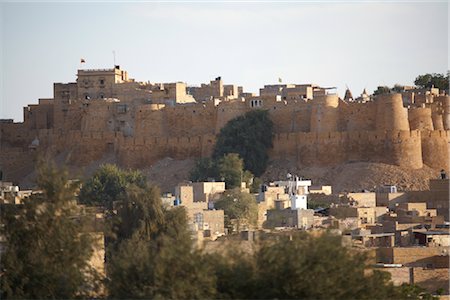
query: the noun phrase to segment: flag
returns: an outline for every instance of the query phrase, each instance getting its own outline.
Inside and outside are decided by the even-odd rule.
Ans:
[[[85,63],[85,59],[81,58],[80,63]]]
[[[278,78],[278,82],[281,83],[282,81],[282,79],[280,78]]]

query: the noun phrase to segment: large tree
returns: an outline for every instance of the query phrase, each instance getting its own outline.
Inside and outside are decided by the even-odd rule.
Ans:
[[[1,294],[3,298],[56,298],[65,299],[85,296],[94,292],[98,277],[94,269],[90,267],[89,260],[93,251],[93,241],[88,234],[82,232],[82,224],[77,211],[75,193],[78,187],[78,183],[69,181],[68,174],[51,166],[42,165],[38,168],[37,185],[43,191],[25,199],[24,204],[2,209],[2,225],[1,234],[5,239],[6,243],[1,263]]]
[[[441,90],[449,90],[449,76],[448,72],[446,77],[444,74],[433,73],[431,74],[427,73],[427,74],[420,75],[415,79],[414,84],[419,87],[424,88],[429,88],[433,87],[438,88]]]
[[[92,205],[101,205],[109,209],[112,209],[114,201],[118,201],[122,199],[127,188],[131,185],[135,185],[142,188],[146,187],[146,177],[139,171],[127,170],[123,170],[112,164],[104,164],[93,175],[93,176],[86,181],[80,192],[79,198],[81,203]]]
[[[244,161],[245,169],[259,177],[265,170],[269,161],[268,150],[272,147],[273,131],[273,123],[270,118],[267,110],[253,110],[228,122],[221,130],[218,136],[216,144],[214,149],[213,158],[218,159],[229,153],[237,153]]]
[[[226,217],[226,226],[233,231],[232,220],[235,220],[237,229],[239,231],[242,225],[252,226],[256,224],[258,216],[258,210],[257,203],[255,197],[251,194],[242,191],[238,188],[234,188],[236,189],[226,191],[219,200],[214,203],[214,208],[223,210]]]
[[[139,213],[133,215],[138,219],[135,223],[140,225],[135,227],[131,237],[123,239],[111,257],[109,268],[109,290],[111,298],[128,298],[189,299],[214,298],[215,292],[215,279],[211,265],[205,263],[205,259],[198,250],[194,249],[188,228],[186,210],[182,207],[163,210],[162,219],[149,218],[146,222],[143,214]]]

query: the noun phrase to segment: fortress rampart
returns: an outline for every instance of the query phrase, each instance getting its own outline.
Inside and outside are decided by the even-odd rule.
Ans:
[[[272,95],[252,96],[245,99],[213,99],[199,103],[186,103],[190,95],[180,92],[181,84],[167,85],[168,93],[161,86],[139,83],[120,77],[103,82],[110,86],[107,94],[102,94],[102,84],[92,84],[85,78],[76,83],[54,84],[54,99],[41,99],[38,105],[32,105],[24,109],[24,123],[0,122],[0,165],[8,179],[17,180],[23,169],[32,165],[34,154],[39,151],[55,154],[70,153],[69,162],[79,165],[86,165],[108,154],[113,155],[123,166],[136,168],[148,166],[165,156],[180,159],[208,156],[212,153],[217,135],[226,123],[232,119],[254,109],[267,109],[274,124],[273,148],[270,152],[271,159],[288,158],[300,166],[328,166],[355,161],[380,162],[415,169],[421,168],[424,164],[436,169],[449,169],[450,97],[444,95],[423,97],[419,104],[405,108],[401,94],[380,95],[365,103],[344,101],[336,95],[320,93],[311,99],[289,94],[290,99],[281,99]],[[170,99],[166,101],[164,97],[172,95],[176,98],[177,93],[181,93],[181,104],[173,104]],[[102,99],[82,99],[88,95],[113,97]],[[164,98],[148,99],[157,95]],[[115,99],[118,94],[124,99]]]

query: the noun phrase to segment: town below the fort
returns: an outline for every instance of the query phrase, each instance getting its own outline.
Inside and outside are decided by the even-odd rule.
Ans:
[[[348,90],[342,100],[332,89],[310,84],[284,84],[266,85],[256,94],[246,92],[240,85],[224,84],[221,76],[201,86],[187,86],[184,82],[156,83],[134,81],[118,65],[111,69],[78,70],[76,83],[54,83],[54,96],[24,108],[24,122],[0,119],[0,198],[3,224],[20,230],[21,206],[30,209],[31,202],[49,198],[49,203],[57,204],[59,195],[71,203],[71,219],[83,225],[81,232],[87,233],[97,241],[86,261],[103,281],[89,297],[124,297],[134,289],[143,291],[130,297],[197,298],[248,297],[243,291],[235,294],[220,284],[222,276],[243,276],[252,263],[226,268],[214,275],[218,280],[216,292],[193,292],[174,283],[166,284],[186,294],[157,293],[137,285],[143,278],[129,275],[133,272],[159,272],[165,266],[140,264],[143,240],[155,241],[158,249],[177,244],[180,223],[193,243],[181,250],[170,248],[160,260],[169,259],[175,271],[173,281],[191,280],[193,286],[207,281],[207,257],[226,255],[232,248],[244,257],[254,255],[256,265],[275,249],[263,244],[294,243],[299,233],[319,241],[321,237],[337,237],[348,258],[364,252],[364,276],[375,276],[376,271],[388,272],[389,278],[382,286],[416,286],[424,293],[436,296],[449,295],[449,188],[450,96],[437,88],[401,87],[394,91],[369,95],[365,89],[357,98]],[[269,168],[254,176],[245,169],[246,161],[233,153],[218,157],[216,162],[207,160],[217,154],[216,146],[229,123],[254,111],[265,111],[273,125],[273,133],[266,136],[273,141],[267,152]],[[268,261],[279,262],[287,270],[296,265],[297,250],[287,249]],[[297,297],[326,298],[325,294],[300,294],[274,283],[275,298]],[[192,174],[212,167],[203,167],[202,162],[217,164],[218,175],[201,174],[193,179]],[[362,167],[391,170],[398,175],[362,173]],[[0,249],[2,256],[8,252],[8,238],[15,237],[2,231]],[[54,177],[43,160],[68,172]],[[196,254],[203,259],[198,275],[193,262]],[[186,212],[186,222],[178,222],[176,213],[181,209]],[[255,282],[259,284],[265,269],[259,265]],[[14,212],[20,217],[10,221],[4,214]],[[42,204],[36,211],[50,211],[51,205]],[[58,206],[53,217],[65,214],[65,210]],[[62,178],[66,181],[48,183],[46,178]],[[363,294],[343,294],[336,298],[355,297]],[[306,263],[320,264],[320,255]],[[407,174],[420,174],[421,183],[412,175],[406,180]],[[128,287],[123,281],[132,279],[137,281]],[[67,186],[76,186],[70,193],[66,192]],[[2,269],[2,279],[9,275]],[[170,260],[171,255],[184,258]],[[111,285],[115,280],[123,285]],[[315,289],[322,289],[319,281]],[[171,223],[177,230],[170,231]]]

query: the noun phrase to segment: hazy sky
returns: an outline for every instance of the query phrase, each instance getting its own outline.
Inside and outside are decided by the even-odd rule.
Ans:
[[[73,82],[82,57],[86,60],[85,68],[108,68],[113,66],[113,49],[116,53],[116,62],[138,81],[165,82],[183,81],[196,86],[221,75],[225,83],[243,85],[245,90],[255,92],[265,84],[275,84],[281,77],[284,83],[313,83],[325,86],[337,86],[339,95],[343,96],[347,84],[356,97],[366,87],[370,93],[379,85],[412,84],[416,75],[431,72],[445,73],[448,68],[448,20],[449,10],[447,1],[433,2],[363,2],[359,1],[341,2],[226,2],[154,3],[133,2],[67,3],[5,2],[0,2],[0,55],[1,79],[0,118],[13,118],[17,121],[22,121],[22,106],[38,103],[38,98],[52,98],[53,82]]]

